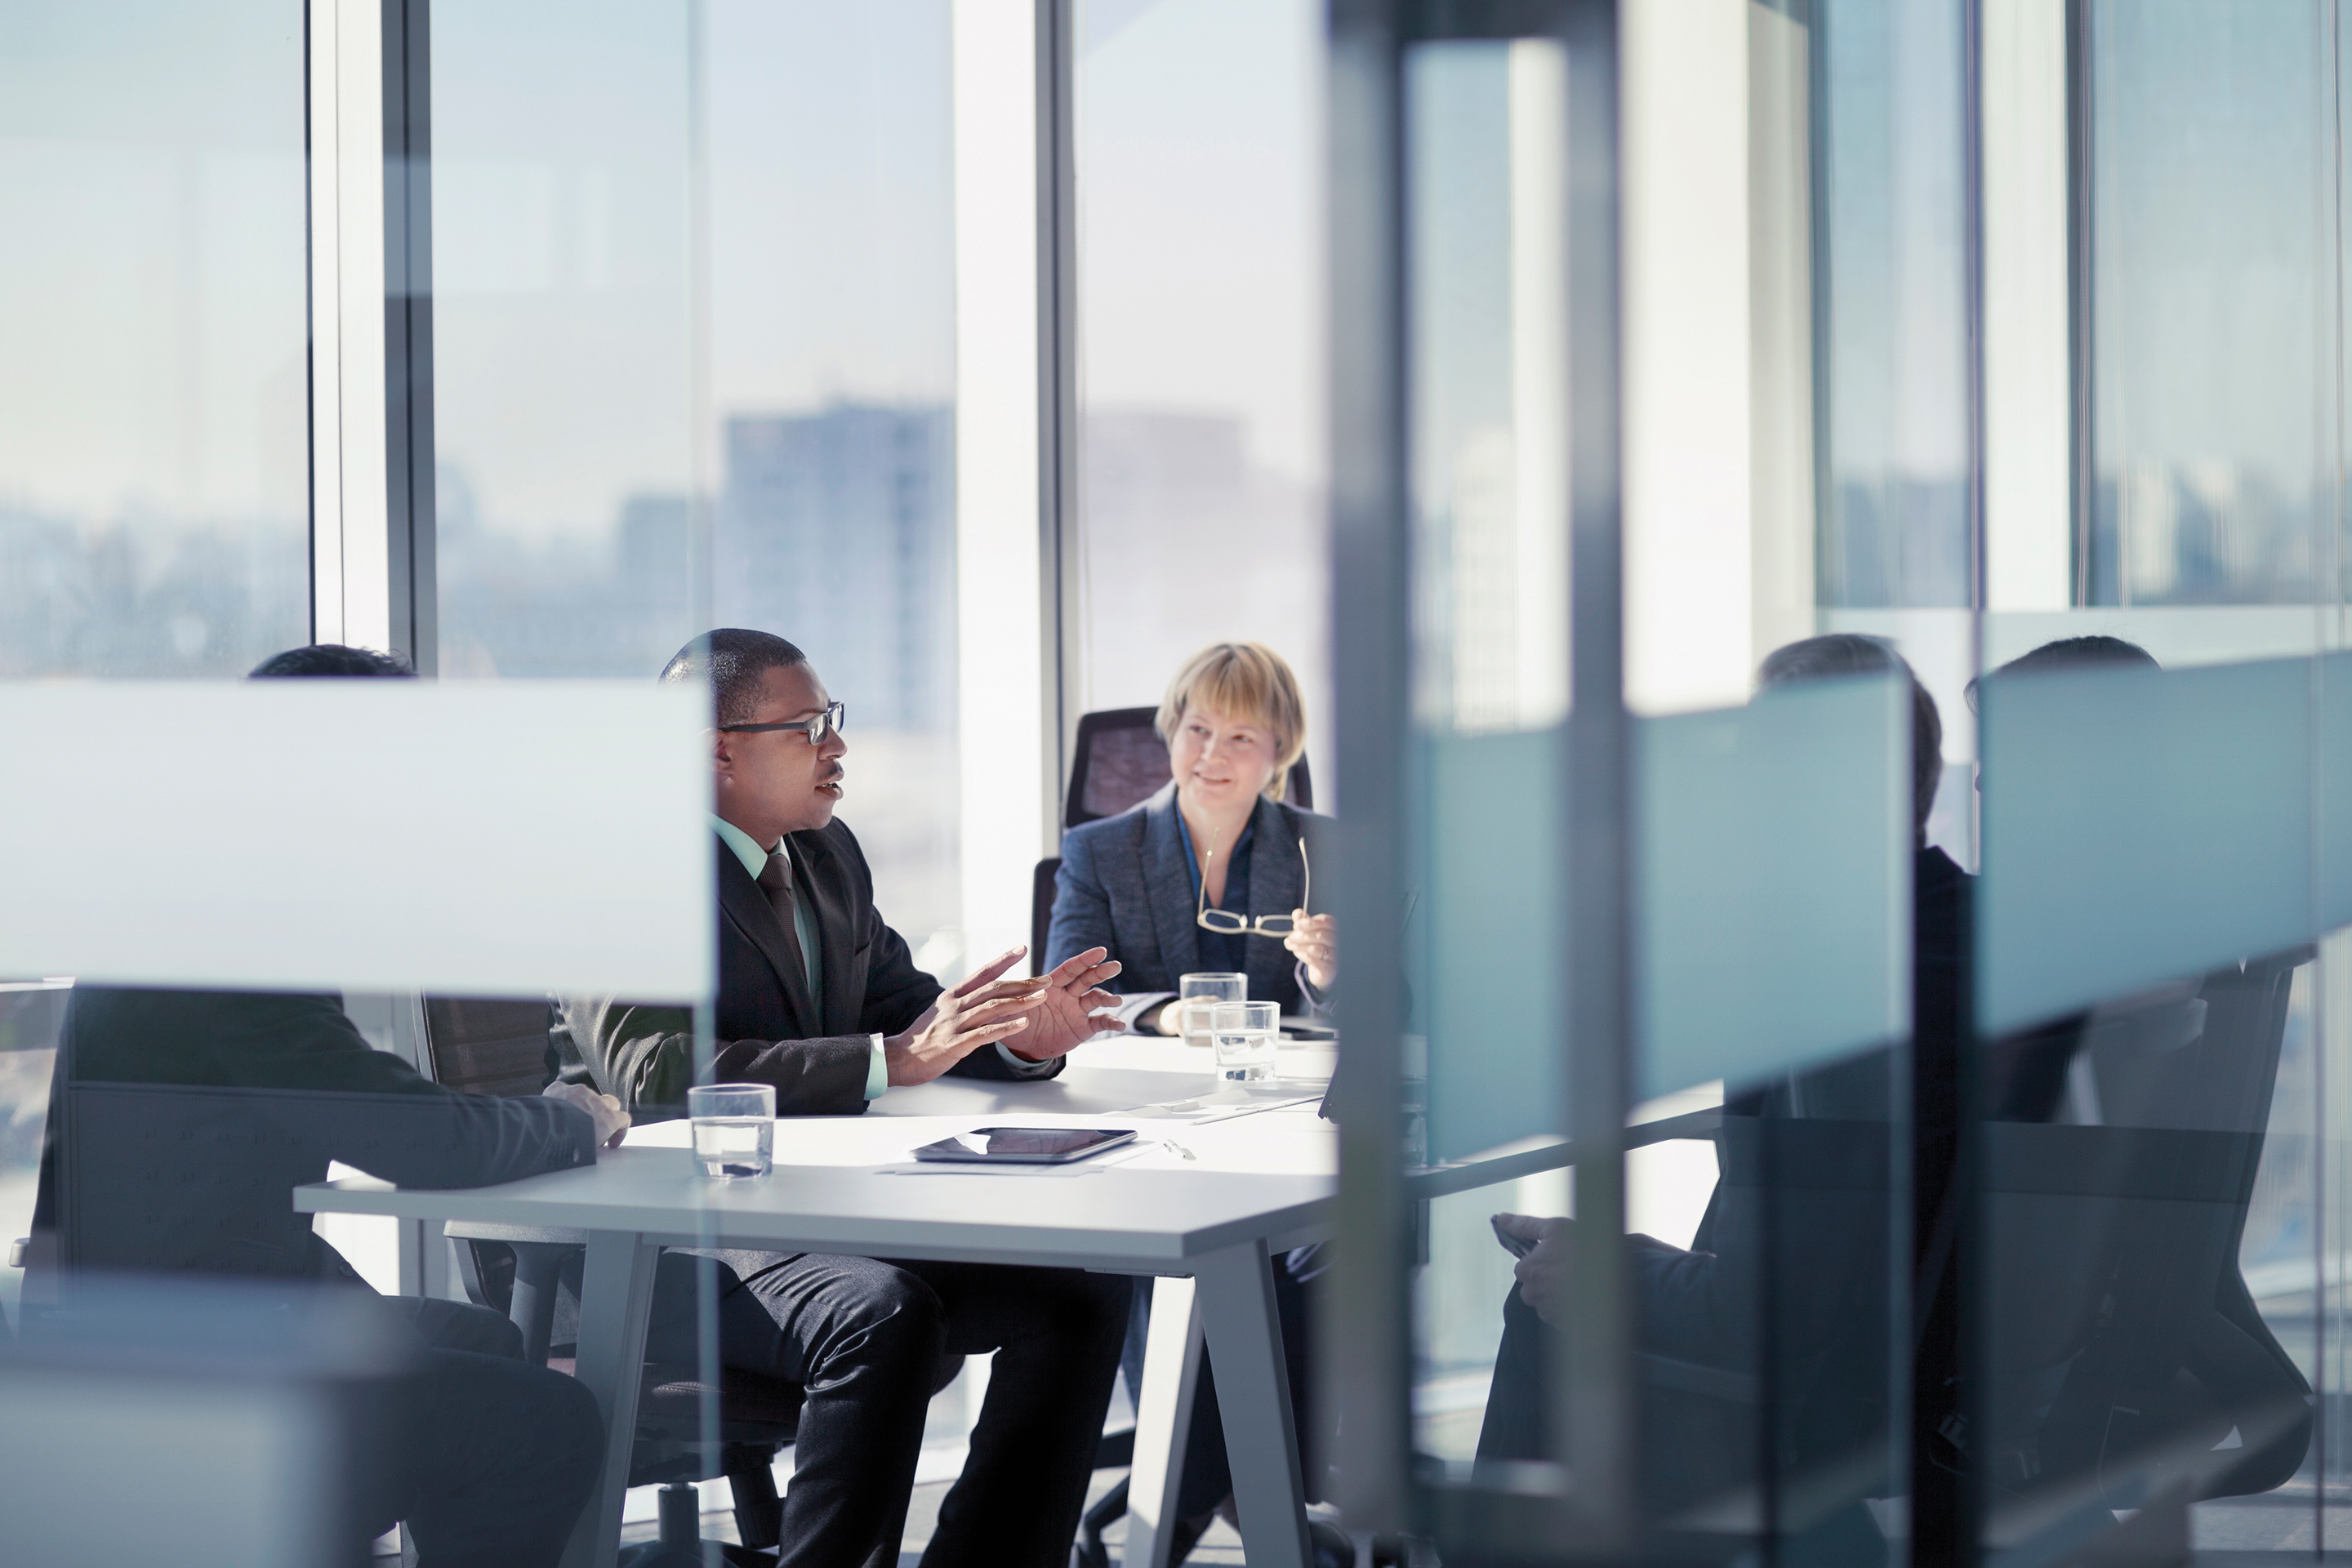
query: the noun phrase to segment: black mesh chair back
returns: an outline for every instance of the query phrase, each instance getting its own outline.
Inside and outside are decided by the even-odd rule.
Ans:
[[[1065,798],[1063,827],[1072,827],[1129,810],[1166,784],[1171,777],[1167,746],[1153,730],[1156,708],[1139,707],[1090,712],[1081,716],[1074,742],[1069,784]],[[1290,770],[1284,799],[1302,809],[1313,809],[1311,773],[1304,754]]]
[[[1069,785],[1066,795],[1063,824],[1066,828],[1121,813],[1140,803],[1170,781],[1169,750],[1152,729],[1156,709],[1140,707],[1086,713],[1081,717],[1074,742]]]
[[[551,1007],[544,998],[530,999],[425,998],[426,1034],[434,1079],[448,1089],[503,1097],[539,1094],[551,1077],[550,1030],[554,1021]]]

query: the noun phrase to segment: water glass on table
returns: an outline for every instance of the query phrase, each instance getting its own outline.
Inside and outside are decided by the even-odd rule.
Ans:
[[[695,1155],[704,1175],[711,1180],[729,1181],[764,1177],[771,1173],[775,1125],[775,1091],[772,1085],[722,1084],[688,1088],[688,1100]]]
[[[1258,1082],[1274,1079],[1279,1028],[1279,1009],[1276,1002],[1241,1002],[1218,1003],[1212,1012],[1212,1035],[1218,1077],[1228,1082]]]
[[[1202,972],[1181,974],[1179,981],[1180,1034],[1187,1045],[1206,1048],[1210,1046],[1211,1021],[1210,1011],[1217,1004],[1240,1002],[1246,997],[1246,977],[1244,973]]]

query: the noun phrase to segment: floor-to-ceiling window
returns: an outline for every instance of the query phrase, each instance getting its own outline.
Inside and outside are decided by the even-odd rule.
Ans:
[[[1310,5],[1204,0],[1075,0],[1078,509],[1073,707],[1080,711],[1156,703],[1184,658],[1212,640],[1255,639],[1273,647],[1297,670],[1308,708],[1309,755],[1327,810],[1331,761],[1321,367],[1323,162],[1318,9]]]
[[[850,821],[875,868],[879,905],[931,969],[961,968],[955,800],[938,784],[955,774],[953,304],[947,6],[913,0],[873,7],[739,5],[573,7],[501,3],[436,14],[433,40],[435,340],[442,677],[653,677],[692,635],[719,625],[773,632],[802,647],[847,714]]]
[[[193,10],[157,5],[100,10],[36,3],[0,5],[0,206],[10,239],[0,247],[0,679],[228,678],[310,635],[309,454],[302,10],[299,5],[268,0]],[[53,1046],[66,993],[30,975],[0,975],[0,1233],[22,1236],[31,1211]],[[0,1303],[13,1310],[20,1275],[0,1269]]]

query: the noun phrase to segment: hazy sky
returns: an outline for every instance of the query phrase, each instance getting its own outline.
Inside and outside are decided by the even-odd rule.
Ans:
[[[1318,4],[1303,0],[1082,0],[1078,75],[1080,350],[1085,398],[1100,405],[1149,405],[1244,415],[1256,460],[1286,475],[1311,480],[1323,473],[1323,114]]]

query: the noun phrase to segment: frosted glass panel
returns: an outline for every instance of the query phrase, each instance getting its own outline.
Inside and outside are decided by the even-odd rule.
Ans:
[[[1980,695],[1984,868],[1979,920],[1981,1026],[2000,1032],[2173,978],[2306,941],[2312,934],[2311,660],[2289,659],[2165,672],[2099,669],[1987,680]]]
[[[1558,784],[1558,730],[1437,739],[1428,750],[1431,841],[1423,910],[1410,924],[1427,932],[1429,962],[1423,1014],[1430,1042],[1428,1109],[1432,1158],[1448,1159],[1562,1128],[1564,1109],[1564,935],[1559,916],[1558,825],[1563,815]]]
[[[1909,1005],[1908,706],[1900,685],[1857,679],[1778,690],[1741,709],[1638,721],[1635,726],[1638,816],[1637,1097],[1645,1100],[1712,1079],[1749,1080],[1890,1041],[1906,1032]],[[1562,1127],[1565,1059],[1558,731],[1444,739],[1428,752],[1432,828],[1424,906],[1430,964],[1422,1008],[1430,1040],[1429,1124],[1432,1157],[1450,1158]]]
[[[9,891],[0,901],[0,973],[157,984],[430,991],[475,996],[576,989],[687,1002],[707,994],[714,942],[709,763],[698,752],[709,698],[699,688],[642,683],[435,683],[283,679],[234,685],[0,685],[1,862]]]
[[[2317,671],[2320,742],[2317,760],[2320,786],[2316,902],[2319,931],[2333,931],[2352,924],[2352,654],[2336,653],[2319,659]]]
[[[1643,1100],[1717,1078],[1740,1082],[1885,1042],[1906,1032],[1909,1007],[1908,705],[1903,687],[1889,680],[1822,682],[1772,691],[1742,709],[1646,720],[1635,728],[1638,809],[1637,1094]]]

